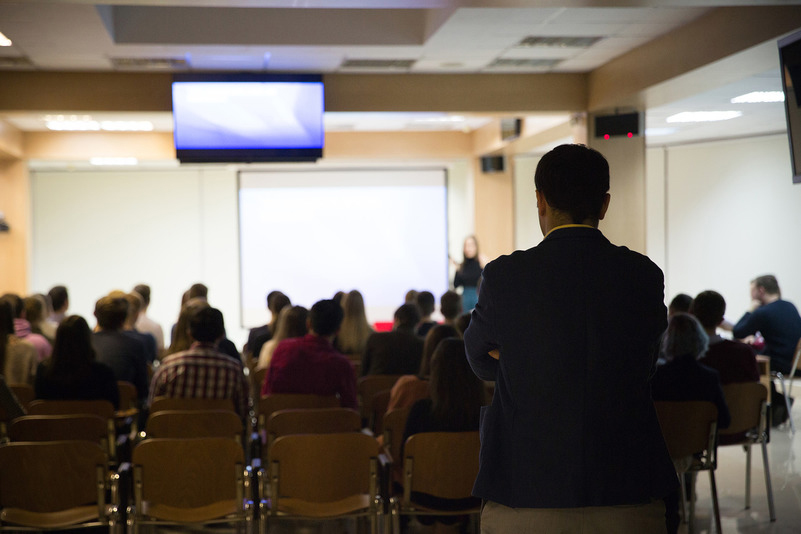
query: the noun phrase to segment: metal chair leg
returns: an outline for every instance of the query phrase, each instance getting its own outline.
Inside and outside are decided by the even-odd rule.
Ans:
[[[714,516],[715,521],[716,525],[716,529],[718,534],[722,534],[721,520],[719,507],[717,494],[716,483],[714,473],[714,469],[709,470],[710,476],[710,483],[712,496]]]
[[[745,450],[746,454],[746,468],[745,491],[745,509],[750,509],[751,483],[751,448],[750,444],[742,446]]]
[[[772,487],[770,476],[767,448],[767,444],[763,441],[761,445],[762,449],[764,472],[769,509],[770,519],[771,523],[776,521],[776,519]]]
[[[791,410],[792,408],[789,396],[786,390],[786,383],[784,377],[781,373],[777,373],[777,378],[779,379],[782,391],[782,395],[784,396],[791,432],[793,435],[795,432],[795,428]]]

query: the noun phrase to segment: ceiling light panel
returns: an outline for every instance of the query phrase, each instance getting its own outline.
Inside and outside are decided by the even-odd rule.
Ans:
[[[552,68],[559,64],[562,60],[558,59],[534,59],[512,58],[497,58],[486,67],[489,68],[500,68],[523,69],[545,69]]]
[[[731,103],[735,104],[750,103],[769,103],[784,102],[784,93],[781,91],[754,91],[731,99]]]
[[[536,48],[588,48],[604,38],[602,37],[573,37],[555,36],[551,37],[543,36],[528,36],[518,42],[517,47]]]
[[[186,69],[189,65],[185,58],[150,58],[128,57],[116,57],[111,59],[113,66],[118,69],[156,70],[163,70]]]
[[[345,59],[341,65],[341,69],[358,69],[381,70],[407,70],[413,66],[417,59]]]
[[[1,32],[0,33],[0,47],[9,47],[13,45],[12,41],[8,38]]]
[[[742,112],[738,111],[697,111],[693,112],[682,112],[670,116],[666,118],[666,123],[688,123],[709,122],[713,122],[729,120],[742,116]]]

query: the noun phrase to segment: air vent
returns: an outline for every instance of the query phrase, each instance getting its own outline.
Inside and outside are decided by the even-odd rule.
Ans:
[[[6,57],[0,56],[0,68],[17,68],[34,67],[33,62],[26,56],[10,56]]]
[[[347,59],[339,66],[344,69],[373,69],[396,70],[403,70],[411,68],[417,60],[414,59]]]
[[[505,58],[497,58],[486,67],[489,68],[552,68],[561,62],[561,59],[527,59]]]
[[[533,48],[588,48],[602,39],[602,37],[541,37],[529,36],[520,41],[516,46],[518,47]]]
[[[184,58],[179,59],[173,58],[110,58],[114,68],[123,69],[163,70],[188,69],[188,64]]]

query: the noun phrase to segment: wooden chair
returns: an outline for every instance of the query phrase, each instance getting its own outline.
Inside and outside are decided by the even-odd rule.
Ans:
[[[384,417],[383,428],[383,446],[391,461],[392,465],[398,474],[401,474],[402,463],[400,457],[400,453],[403,442],[403,436],[410,408],[399,408],[386,413]],[[401,482],[399,476],[397,482]]]
[[[354,432],[361,432],[361,422],[359,413],[351,408],[338,408],[300,409],[279,410],[274,412],[269,416],[266,427],[268,448],[279,437],[292,434],[320,434]],[[266,457],[263,453],[263,457],[266,462]]]
[[[786,378],[781,372],[775,371],[771,372],[771,378],[774,380],[778,380],[785,400],[788,417],[789,425],[792,434],[796,433],[791,411],[792,407],[790,400],[793,384],[793,379],[798,368],[801,357],[801,339],[799,339],[794,355],[789,375]],[[786,385],[789,380],[789,387]]]
[[[357,390],[363,422],[372,428],[373,403],[373,399],[377,393],[387,390],[390,390],[401,375],[367,375],[369,376],[360,377],[357,382]]]
[[[260,396],[261,388],[265,378],[267,370],[267,367],[262,369],[252,371],[250,375],[251,381],[251,390],[253,398],[259,398]]]
[[[746,453],[745,508],[750,509],[751,469],[751,446],[761,444],[764,473],[771,522],[776,520],[767,449],[768,437],[768,406],[767,402],[768,390],[762,383],[737,383],[723,386],[723,391],[731,416],[730,428],[719,430],[721,441],[724,436],[736,436],[742,438],[736,441],[729,441],[719,446],[742,445]]]
[[[409,437],[405,444],[402,461],[403,465],[403,494],[391,498],[391,507],[393,523],[393,532],[400,532],[400,516],[405,515],[471,515],[475,522],[480,512],[480,503],[461,509],[438,509],[415,502],[412,498],[412,493],[423,493],[439,499],[470,499],[473,486],[479,470],[479,453],[480,445],[479,432],[435,432],[415,434]]]
[[[242,421],[237,414],[229,410],[162,410],[149,416],[146,426],[148,438],[186,438],[219,437],[232,438],[242,446],[244,430]]]
[[[119,401],[119,408],[115,413],[115,418],[118,429],[127,431],[133,437],[137,436],[139,429],[139,422],[138,393],[136,387],[133,383],[125,381],[118,381]]]
[[[341,406],[339,399],[335,396],[324,396],[308,394],[273,394],[259,398],[258,409],[257,432],[263,443],[267,443],[266,425],[270,415],[278,410],[297,409],[337,408]]]
[[[128,509],[128,526],[134,534],[138,533],[140,525],[204,525],[218,523],[234,523],[239,528],[244,526],[247,532],[252,532],[253,510],[252,501],[248,500],[250,480],[244,467],[244,456],[242,448],[229,438],[154,439],[144,440],[134,448],[132,458],[134,504]]]
[[[326,520],[346,517],[369,518],[371,533],[376,534],[382,513],[380,498],[378,494],[379,451],[377,442],[370,436],[357,432],[347,433],[288,435],[277,438],[271,448],[271,459],[267,471],[259,469],[262,500],[260,504],[261,517],[260,530],[262,534],[267,534],[268,521],[287,519]]]
[[[680,477],[685,473],[691,473],[693,491],[695,491],[695,479],[698,472],[705,470],[709,472],[715,524],[719,533],[722,532],[715,477],[717,436],[717,407],[710,402],[690,401],[666,402],[659,401],[654,403],[667,448]],[[689,523],[690,533],[694,528],[694,516],[695,510],[694,499],[689,499],[689,513],[684,515],[685,521]],[[687,496],[682,482],[682,510],[687,510]]]
[[[390,402],[391,390],[384,390],[375,394],[372,399],[371,415],[370,420],[370,428],[375,435],[381,435],[383,432],[383,420]]]
[[[9,388],[16,397],[21,405],[26,409],[35,398],[35,392],[33,386],[26,384],[9,384]]]
[[[13,442],[18,442],[76,440],[90,441],[100,445],[108,455],[109,450],[107,422],[99,416],[83,414],[72,414],[70,415],[33,415],[25,416],[15,419],[9,427],[8,432],[9,439]]]
[[[108,527],[111,532],[115,531],[119,520],[117,502],[112,506],[107,506],[106,495],[112,484],[106,470],[108,457],[99,445],[86,441],[13,442],[0,447],[0,529],[18,531],[22,529],[48,530],[95,526]],[[116,499],[117,492],[112,490],[112,500]]]
[[[230,399],[213,399],[191,398],[169,397],[156,397],[152,402],[149,411],[150,415],[165,410],[227,410],[235,412],[233,401]]]
[[[94,415],[103,419],[106,423],[108,442],[108,451],[111,462],[119,461],[117,454],[117,438],[114,406],[108,401],[104,400],[35,400],[28,406],[28,415]]]

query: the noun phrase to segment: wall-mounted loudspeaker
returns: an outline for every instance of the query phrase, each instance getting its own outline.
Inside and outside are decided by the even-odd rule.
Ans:
[[[595,129],[595,137],[609,139],[610,137],[623,136],[632,137],[640,135],[641,127],[641,115],[638,111],[633,113],[619,114],[612,115],[596,116],[594,121]]]
[[[490,173],[503,172],[505,168],[505,160],[504,156],[484,156],[480,158],[482,171],[484,173]]]

